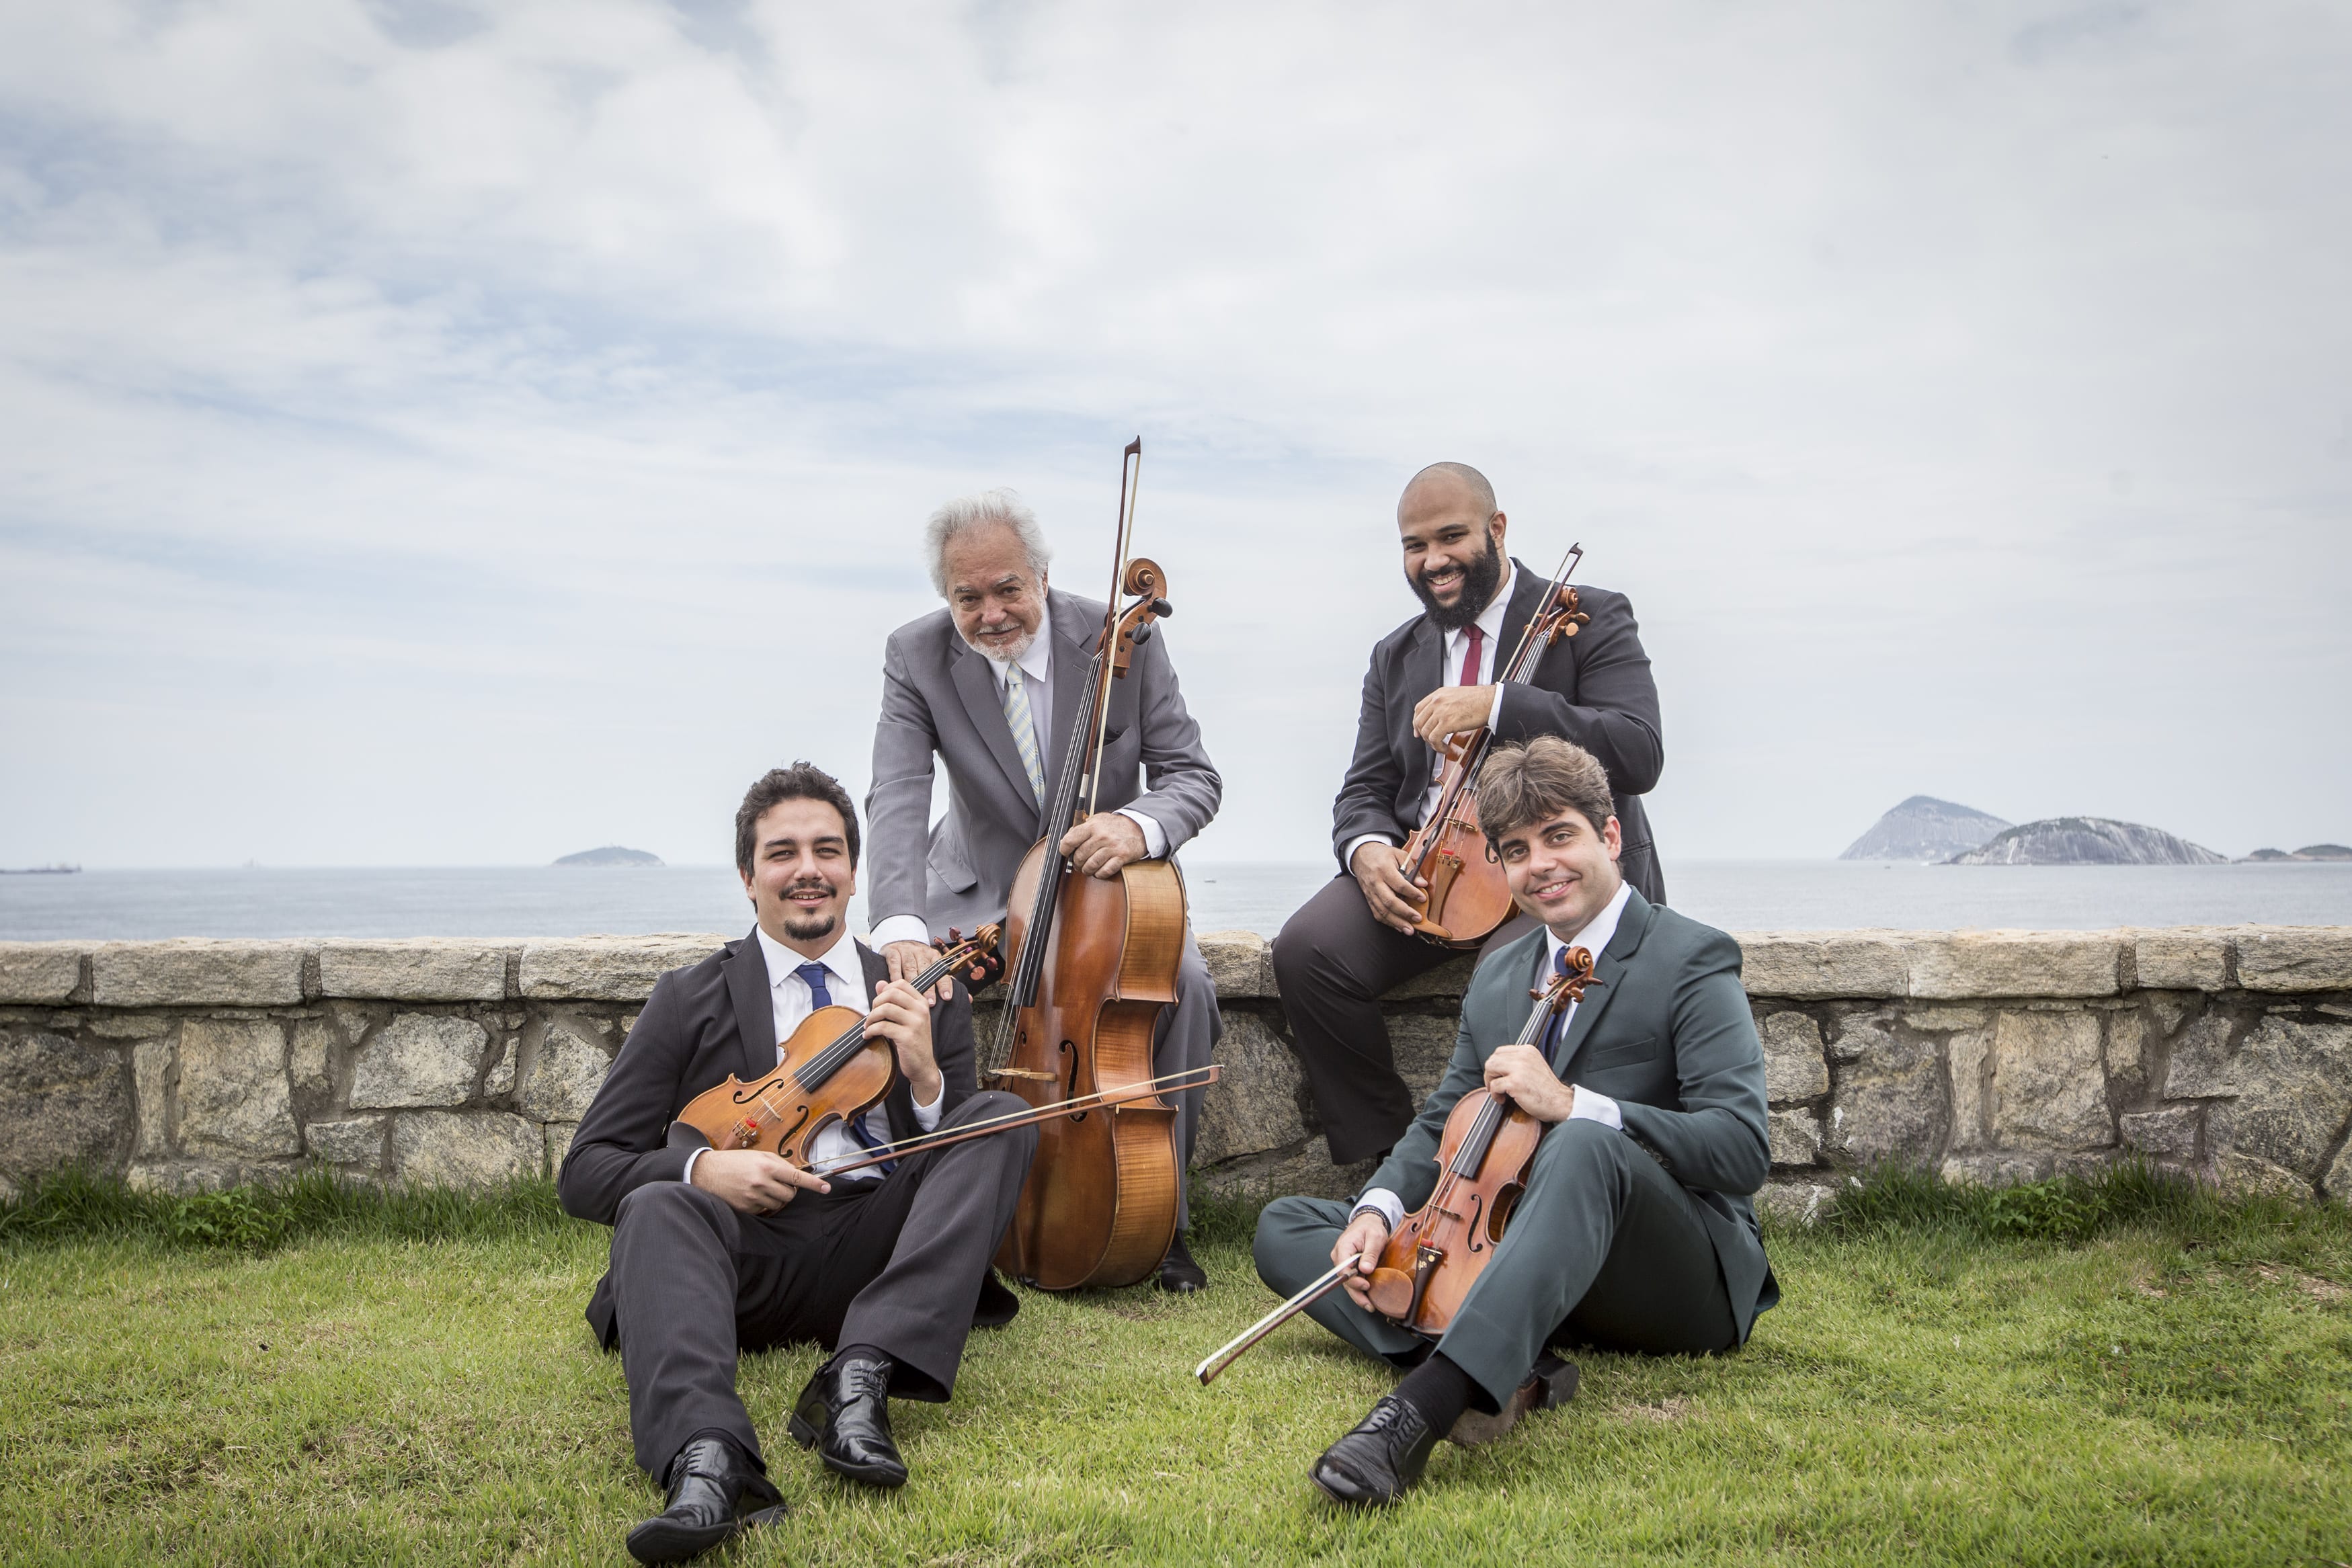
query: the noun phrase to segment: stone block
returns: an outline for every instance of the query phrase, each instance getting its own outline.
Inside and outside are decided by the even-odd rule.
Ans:
[[[1956,1151],[1979,1149],[1993,1142],[1990,1086],[1991,1030],[1980,1028],[1956,1032],[1948,1038],[1946,1049],[1953,1105],[1953,1120],[1950,1147]]]
[[[567,1154],[578,1124],[570,1120],[546,1123],[543,1128],[546,1155],[546,1171],[551,1177],[560,1173],[562,1162]]]
[[[1807,1166],[1816,1164],[1821,1153],[1820,1124],[1817,1115],[1811,1110],[1772,1110],[1768,1113],[1768,1133],[1771,1164],[1775,1166]]]
[[[110,943],[98,946],[92,956],[93,1004],[114,1009],[163,1006],[268,1007],[294,1005],[303,1000],[301,972],[309,946],[297,941],[246,941],[178,939],[168,941]]]
[[[2142,989],[2212,992],[2227,989],[2231,940],[2227,931],[2216,928],[2184,928],[2132,932],[2137,985]]]
[[[1870,998],[1895,998],[1906,995],[1906,973],[1905,951],[1910,938],[1902,932],[1864,931],[1831,933],[1780,932],[1741,934],[1736,936],[1743,954],[1742,981],[1750,996],[1787,999]]]
[[[1768,1099],[1776,1105],[1816,1099],[1831,1091],[1831,1079],[1819,1028],[1811,1018],[1801,1012],[1787,1009],[1768,1015],[1759,1032],[1765,1063]]]
[[[346,1046],[356,1047],[362,1044],[368,1030],[382,1016],[378,1011],[345,1000],[333,1000],[327,1004],[327,1013]]]
[[[1908,996],[1924,999],[1970,999],[2001,998],[2087,998],[2116,995],[2123,943],[2116,933],[1992,931],[1921,933],[1907,947]]]
[[[2120,1140],[2126,1147],[2159,1161],[2189,1165],[2197,1160],[2199,1135],[2203,1113],[2200,1106],[2179,1106],[2150,1112],[2125,1113],[2118,1118]]]
[[[1343,1167],[1332,1165],[1325,1140],[1318,1134],[1297,1145],[1214,1166],[1193,1166],[1194,1190],[1226,1197],[1262,1200],[1292,1194],[1344,1199],[1355,1196],[1370,1179],[1376,1163],[1369,1160]]]
[[[1981,1009],[1932,1007],[1906,1009],[1902,1015],[1902,1022],[1907,1028],[1924,1032],[1937,1032],[1981,1028],[1987,1022],[1987,1016]]]
[[[2340,1204],[2352,1204],[2352,1141],[2347,1141],[2345,1146],[2340,1148],[2322,1179],[2322,1190],[2327,1197]]]
[[[2053,1172],[2055,1156],[2046,1152],[2000,1150],[1951,1155],[1941,1162],[1937,1172],[1948,1184],[2001,1186],[2044,1179]]]
[[[727,938],[715,936],[666,934],[642,936],[595,937],[531,942],[522,947],[520,962],[520,987],[526,998],[615,1001],[643,1004],[661,973],[701,961],[724,946]]]
[[[2209,1011],[2185,1028],[2173,1042],[2162,1092],[2168,1100],[2209,1097],[2225,1092],[2229,1041],[2233,1021],[2224,1013]]]
[[[1301,1142],[1308,1135],[1298,1108],[1304,1082],[1295,1054],[1259,1015],[1237,1009],[1224,1013],[1223,1031],[1213,1058],[1223,1069],[1220,1081],[1208,1088],[1193,1157],[1197,1164],[1211,1165],[1275,1150]]]
[[[527,1071],[522,1075],[517,1097],[518,1107],[526,1117],[541,1122],[578,1122],[585,1113],[609,1067],[609,1059],[599,1046],[563,1023],[551,1024]]]
[[[2323,1164],[2352,1113],[2352,1024],[2305,1024],[2267,1016],[2230,1059],[2223,1075],[2223,1092],[2233,1097],[2210,1106],[2206,1122],[2208,1148],[2215,1154],[2252,1157],[2286,1169],[2308,1185],[2321,1176]]]
[[[1866,1166],[1887,1162],[1918,1164],[1932,1161],[1943,1149],[1952,1121],[1943,1063],[1934,1045],[1891,1030],[1882,1015],[1857,1015],[1845,1019],[1843,1038],[1854,1051],[1853,1058],[1839,1067],[1823,1140],[1825,1151]]]
[[[483,1081],[482,1094],[485,1099],[501,1098],[512,1094],[516,1086],[518,1058],[518,1040],[513,1035],[508,1035],[503,1040],[498,1053]]]
[[[425,939],[397,941],[328,941],[318,946],[320,994],[326,997],[416,1001],[494,1001],[504,998],[508,947],[476,941]]]
[[[461,1113],[420,1110],[395,1118],[391,1137],[392,1175],[397,1179],[419,1186],[480,1187],[541,1174],[546,1145],[541,1131],[520,1116],[499,1112]]]
[[[1834,1195],[1834,1188],[1823,1183],[1790,1180],[1768,1182],[1754,1197],[1754,1206],[1760,1215],[1771,1217],[1787,1223],[1809,1226],[1814,1223]]]
[[[384,1155],[386,1122],[382,1117],[312,1123],[306,1129],[309,1152],[313,1157],[325,1162],[341,1165],[380,1165]]]
[[[472,1019],[416,1013],[399,1014],[356,1053],[349,1102],[353,1110],[461,1105],[471,1097],[488,1034]]]
[[[118,1169],[131,1151],[136,1134],[135,1112],[131,1079],[120,1050],[89,1045],[61,1034],[37,1030],[0,1030],[0,1170],[17,1180],[78,1165],[101,1175]]]
[[[1992,1042],[1992,1100],[1995,1135],[2004,1147],[2043,1147],[2071,1150],[2111,1145],[2116,1139],[2109,1114],[2101,1055],[2101,1020],[2095,1013],[2081,1011],[2006,1011],[1995,1020]]]
[[[292,1030],[289,1065],[292,1090],[297,1096],[315,1102],[323,1101],[332,1092],[328,1051],[333,1036],[330,1024],[323,1019],[304,1019],[296,1020]]]
[[[178,1056],[178,1128],[181,1145],[192,1155],[262,1158],[289,1157],[300,1153],[300,1135],[292,1109],[288,1071],[288,1045],[284,1026],[276,1020],[189,1019],[181,1026]]]
[[[2262,927],[2241,930],[2236,941],[2239,984],[2246,990],[2266,992],[2305,992],[2352,989],[2352,926],[2327,927]]]
[[[1437,1086],[1452,1060],[1459,1034],[1458,1019],[1449,1017],[1409,1014],[1389,1018],[1388,1022],[1395,1067],[1417,1108]]]
[[[2202,1004],[2202,998],[2191,993],[2151,991],[2146,994],[2146,1000],[2150,1017],[2159,1036],[2170,1037]]]
[[[169,1154],[169,1086],[173,1055],[167,1040],[157,1039],[138,1041],[132,1048],[132,1072],[136,1103],[137,1128],[134,1156],[141,1159],[160,1158]]]
[[[2312,1183],[2296,1173],[2252,1155],[2226,1151],[2213,1155],[2210,1163],[2213,1184],[2225,1193],[2236,1196],[2270,1196],[2298,1200],[2309,1199],[2313,1195]]]
[[[86,945],[64,942],[0,942],[0,1002],[37,1005],[61,1005],[68,1002],[79,983],[81,961]]]
[[[265,1180],[283,1172],[284,1166],[257,1166],[236,1160],[179,1160],[133,1162],[124,1173],[125,1185],[137,1191],[183,1195],[216,1191]]]
[[[155,1038],[167,1033],[172,1024],[168,1017],[153,1014],[98,1011],[89,1014],[83,1025],[84,1033],[110,1040],[133,1040]]]
[[[2106,1015],[2106,1069],[2108,1076],[2129,1092],[2144,1086],[2147,1067],[2148,1033],[2146,1018],[2136,1010],[2120,1010]]]
[[[1477,955],[1474,952],[1465,952],[1417,977],[1408,979],[1383,994],[1383,1001],[1393,1002],[1459,998],[1465,993],[1475,972]]]
[[[1200,934],[1196,940],[1220,1000],[1272,1000],[1278,995],[1271,961],[1271,943],[1255,932],[1230,930]]]

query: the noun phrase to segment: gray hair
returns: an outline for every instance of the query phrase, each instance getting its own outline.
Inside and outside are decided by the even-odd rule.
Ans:
[[[952,540],[973,528],[992,524],[1011,528],[1020,542],[1031,570],[1041,577],[1045,573],[1052,553],[1033,512],[1012,489],[1000,487],[947,501],[929,517],[925,528],[925,545],[930,575],[936,591],[944,600],[949,591],[944,557]]]

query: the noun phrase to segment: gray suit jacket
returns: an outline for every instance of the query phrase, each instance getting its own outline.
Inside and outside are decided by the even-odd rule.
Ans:
[[[1728,935],[1649,903],[1636,890],[1623,911],[1614,936],[1595,965],[1595,979],[1553,1054],[1559,1076],[1618,1102],[1625,1132],[1649,1146],[1700,1204],[1744,1342],[1756,1314],[1779,1300],[1749,1197],[1762,1186],[1769,1171],[1765,1073],[1759,1042],[1740,978],[1741,952]],[[1517,1039],[1532,1005],[1529,995],[1548,967],[1548,945],[1539,928],[1494,952],[1478,967],[1465,999],[1457,1046],[1444,1079],[1368,1185],[1396,1192],[1409,1212],[1426,1202],[1439,1176],[1435,1161],[1447,1116],[1462,1094],[1483,1084],[1484,1063],[1496,1049]]]
[[[988,662],[963,641],[945,607],[898,629],[887,642],[866,811],[868,841],[867,912],[872,922],[898,915],[919,915],[938,937],[951,925],[966,931],[1003,915],[1020,860],[1045,831],[1040,810],[1012,737]],[[1127,676],[1113,683],[1098,809],[1130,808],[1151,818],[1165,831],[1171,855],[1213,819],[1223,787],[1182,699],[1161,627],[1136,650]],[[1100,601],[1049,591],[1051,736],[1045,760],[1048,799],[1054,794],[1086,696],[1085,682],[1105,610]],[[929,822],[935,756],[945,760],[950,790],[947,814],[935,825]]]
[[[1626,880],[1653,903],[1664,903],[1664,889],[1641,796],[1654,788],[1664,766],[1659,700],[1630,603],[1623,594],[1579,584],[1580,603],[1591,619],[1574,637],[1557,641],[1540,660],[1531,684],[1507,684],[1496,735],[1503,742],[1545,734],[1560,736],[1591,753],[1607,771],[1622,834],[1622,869]],[[1355,751],[1335,802],[1333,848],[1343,862],[1348,844],[1363,834],[1381,834],[1400,845],[1420,817],[1436,756],[1412,730],[1414,705],[1448,679],[1441,667],[1444,636],[1424,614],[1404,623],[1374,646],[1363,685]],[[1518,574],[1498,640],[1498,666],[1518,643],[1549,580],[1513,559]]]

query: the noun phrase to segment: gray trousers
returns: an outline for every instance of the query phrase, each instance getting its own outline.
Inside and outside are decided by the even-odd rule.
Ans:
[[[1630,1137],[1598,1122],[1572,1120],[1553,1126],[1538,1146],[1527,1189],[1490,1260],[1436,1347],[1474,1378],[1490,1412],[1512,1395],[1548,1344],[1565,1343],[1653,1354],[1700,1354],[1731,1349],[1738,1341],[1736,1320],[1697,1200]],[[1330,1253],[1352,1204],[1293,1196],[1274,1201],[1262,1213],[1253,1249],[1259,1277],[1278,1295],[1288,1296],[1331,1267]],[[1337,1290],[1307,1310],[1317,1321],[1357,1347],[1402,1365],[1416,1360],[1429,1342],[1362,1308]]]
[[[1188,922],[1176,984],[1176,1002],[1162,1009],[1156,1023],[1153,1046],[1153,1070],[1156,1076],[1207,1067],[1223,1030],[1214,988]],[[1205,1098],[1205,1087],[1166,1097],[1177,1107],[1178,1226],[1180,1233],[1189,1226],[1189,1170]]]
[[[829,1194],[803,1192],[773,1216],[742,1216],[708,1191],[676,1181],[648,1182],[623,1198],[615,1222],[610,1273],[636,1462],[658,1480],[685,1442],[705,1429],[723,1430],[756,1459],[761,1445],[735,1388],[737,1354],[794,1342],[875,1344],[896,1362],[892,1395],[937,1401],[950,1397],[983,1280],[1013,1213],[1037,1142],[1034,1127],[1024,1127],[908,1156],[879,1182],[835,1181]],[[943,1129],[1026,1108],[1014,1095],[984,1092],[968,1098],[940,1124]]]

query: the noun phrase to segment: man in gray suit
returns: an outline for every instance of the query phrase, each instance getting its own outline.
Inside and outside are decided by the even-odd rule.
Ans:
[[[1329,1497],[1349,1505],[1391,1502],[1418,1480],[1438,1436],[1481,1442],[1574,1389],[1574,1369],[1544,1354],[1556,1342],[1650,1354],[1710,1354],[1745,1343],[1756,1315],[1780,1299],[1749,1198],[1769,1174],[1764,1066],[1731,937],[1648,901],[1621,874],[1622,832],[1604,769],[1588,752],[1553,736],[1499,749],[1481,774],[1481,813],[1518,906],[1542,927],[1493,953],[1466,994],[1455,1054],[1444,1079],[1354,1204],[1287,1197],[1264,1210],[1255,1245],[1260,1276],[1284,1296],[1336,1265],[1349,1265],[1346,1296],[1327,1295],[1308,1312],[1354,1346],[1412,1370],[1315,1463],[1309,1475]],[[1434,1346],[1370,1309],[1369,1278],[1401,1217],[1431,1198],[1445,1122],[1463,1094],[1480,1087],[1507,1096],[1546,1127],[1503,1238]],[[1589,996],[1547,1023],[1537,1045],[1517,1043],[1531,1015],[1530,990],[1572,967],[1570,948],[1598,954]]]
[[[872,940],[901,978],[930,962],[929,938],[1003,918],[1019,862],[1050,827],[1076,871],[1108,880],[1130,861],[1170,856],[1213,820],[1223,787],[1184,704],[1162,633],[1138,644],[1128,675],[1113,683],[1095,814],[1075,826],[1042,821],[1071,756],[1071,736],[1087,703],[1087,674],[1105,614],[1104,603],[1049,588],[1047,545],[1032,512],[1012,491],[1000,489],[947,503],[928,520],[926,559],[945,608],[900,627],[888,639],[866,810],[872,841]],[[1174,1005],[1160,1013],[1154,1042],[1154,1070],[1162,1075],[1206,1065],[1222,1027],[1207,969],[1188,928]],[[1161,1287],[1188,1293],[1206,1284],[1183,1239],[1189,1208],[1180,1190],[1179,1231],[1159,1275]],[[1190,1164],[1202,1091],[1176,1096],[1179,1164]],[[936,757],[947,767],[949,808],[938,824],[929,822]]]

